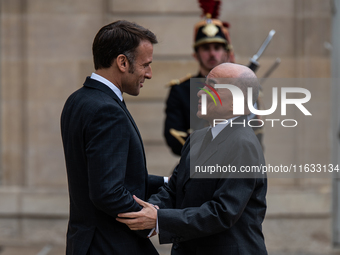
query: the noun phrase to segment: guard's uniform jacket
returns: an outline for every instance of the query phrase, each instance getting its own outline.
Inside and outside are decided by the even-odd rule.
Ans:
[[[191,76],[190,74],[182,79],[178,80],[174,80],[169,84],[171,87],[168,98],[166,102],[166,116],[164,128],[164,135],[167,143],[175,155],[181,155],[181,151],[184,143],[192,131],[192,127],[201,128],[208,125],[206,121],[197,117],[197,107],[191,107],[193,109],[190,109],[190,100],[195,100],[195,102],[191,102],[192,106],[196,105],[197,106],[199,98],[197,97],[190,97],[190,78],[203,78],[203,76],[199,74],[195,76]],[[190,117],[192,122],[190,124]]]

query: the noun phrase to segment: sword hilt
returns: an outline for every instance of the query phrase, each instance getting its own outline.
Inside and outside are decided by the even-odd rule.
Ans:
[[[252,61],[252,59],[250,59],[250,62],[248,66],[251,70],[255,73],[260,65],[259,62],[255,61]]]

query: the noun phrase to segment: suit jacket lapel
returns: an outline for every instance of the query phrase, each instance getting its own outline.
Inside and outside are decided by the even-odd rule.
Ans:
[[[201,129],[195,133],[193,139],[189,141],[193,143],[190,148],[190,152],[188,155],[190,163],[190,169],[186,171],[184,184],[190,179],[190,170],[193,166],[202,166],[216,153],[220,150],[222,150],[221,146],[225,146],[225,144],[221,145],[235,130],[241,127],[243,127],[238,124],[231,127],[229,125],[222,130],[207,147],[203,153],[198,157],[198,153],[203,142],[206,133],[208,128]],[[237,122],[242,122],[246,120],[247,116],[242,116],[237,119]]]
[[[192,136],[189,137],[190,147],[189,153],[186,155],[186,159],[189,163],[189,167],[185,170],[183,186],[187,183],[186,182],[190,179],[190,169],[195,165],[197,165],[197,163],[202,156],[207,157],[206,153],[209,149],[211,145],[211,142],[209,145],[199,158],[199,155],[200,149],[202,145],[204,138],[207,132],[209,127],[196,131]]]
[[[142,139],[137,126],[128,110],[124,104],[112,90],[107,86],[96,80],[92,79],[89,77],[87,77],[85,82],[84,85],[84,86],[100,90],[112,97],[121,107],[125,112],[130,120],[136,131],[140,140],[143,150],[144,160],[145,164],[146,162],[144,148],[143,144]]]

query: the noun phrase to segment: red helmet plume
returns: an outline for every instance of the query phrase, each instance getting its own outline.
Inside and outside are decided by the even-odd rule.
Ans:
[[[219,15],[219,13],[221,2],[220,0],[199,0],[199,4],[203,12],[202,15],[204,17],[206,17],[208,13],[209,14],[212,15],[208,18],[217,19]]]

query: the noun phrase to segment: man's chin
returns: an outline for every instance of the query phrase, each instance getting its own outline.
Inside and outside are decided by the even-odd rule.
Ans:
[[[218,62],[209,62],[208,66],[210,70],[217,66],[218,64]]]
[[[218,65],[220,64],[216,61],[217,62],[210,62],[205,65],[208,70],[211,70]]]
[[[123,93],[125,93],[131,96],[138,96],[140,93],[140,88],[136,88],[134,89],[129,89],[123,90]]]
[[[206,115],[202,115],[200,109],[196,114],[197,117],[201,119],[206,119]]]
[[[129,95],[134,96],[138,96],[140,93],[140,89],[137,90],[130,93],[132,94]]]

